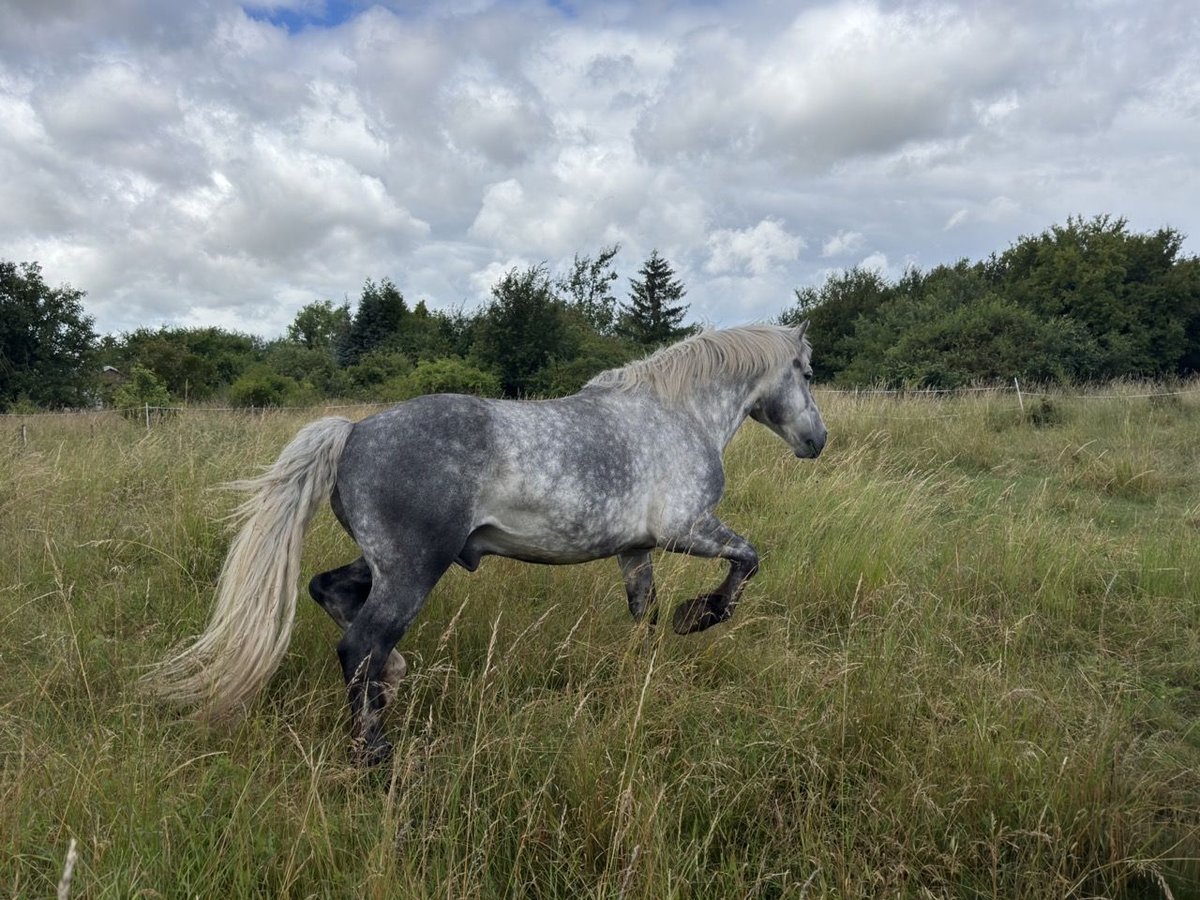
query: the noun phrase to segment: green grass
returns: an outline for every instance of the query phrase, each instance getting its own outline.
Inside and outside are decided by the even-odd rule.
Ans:
[[[267,464],[312,411],[261,416],[192,411],[151,429],[114,417],[40,418],[0,424],[0,886],[13,898],[53,895],[72,837],[79,846],[73,896],[688,898],[765,897],[1162,897],[1200,894],[1200,395],[1146,399],[1142,385],[1119,385],[1092,396],[1027,397],[1023,415],[1009,393],[946,398],[819,395],[833,439],[819,462],[799,462],[767,431],[749,424],[730,446],[723,517],[758,546],[764,564],[730,624],[687,639],[631,624],[615,563],[549,568],[489,559],[478,573],[450,572],[402,643],[411,671],[387,720],[398,754],[387,771],[362,772],[349,765],[335,627],[305,598],[290,654],[249,717],[228,727],[205,729],[138,695],[132,686],[142,668],[203,626],[229,533],[219,521],[232,501],[211,487]],[[665,612],[723,576],[720,564],[662,555],[655,563]],[[324,511],[306,541],[305,575],[352,559],[353,546]]]

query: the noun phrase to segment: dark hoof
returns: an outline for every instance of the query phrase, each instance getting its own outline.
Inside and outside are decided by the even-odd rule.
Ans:
[[[393,754],[393,744],[385,739],[369,745],[356,744],[352,748],[351,755],[355,765],[365,768],[375,768],[390,761]]]
[[[709,594],[684,602],[677,607],[672,618],[672,626],[675,633],[682,635],[703,631],[730,618],[731,611],[724,597],[714,594]]]

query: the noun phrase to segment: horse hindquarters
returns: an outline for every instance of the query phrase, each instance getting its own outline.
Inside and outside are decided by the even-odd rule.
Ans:
[[[362,762],[375,765],[389,757],[390,745],[382,736],[381,713],[394,690],[395,667],[388,664],[394,648],[410,626],[433,587],[459,555],[471,531],[476,481],[466,476],[473,468],[477,472],[479,448],[470,445],[485,440],[481,423],[460,422],[473,408],[450,398],[427,398],[428,402],[412,401],[387,414],[360,423],[343,453],[337,481],[338,517],[360,546],[367,572],[355,576],[358,591],[369,578],[368,594],[348,621],[337,648],[351,707],[353,742]],[[342,603],[337,609],[344,617],[349,608]]]

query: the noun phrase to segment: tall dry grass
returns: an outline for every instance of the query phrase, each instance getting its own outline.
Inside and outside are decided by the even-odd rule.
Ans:
[[[731,623],[690,639],[631,625],[615,564],[546,568],[490,559],[478,573],[452,572],[439,586],[403,644],[411,672],[388,718],[398,754],[390,771],[362,772],[349,765],[334,625],[305,600],[289,656],[250,715],[236,725],[205,731],[134,693],[136,675],[205,623],[229,534],[219,522],[231,499],[209,488],[267,464],[310,414],[187,413],[153,426],[96,418],[31,420],[26,445],[0,421],[0,882],[13,898],[53,894],[72,838],[79,852],[71,886],[77,896],[666,897],[1184,897],[1200,892],[1200,481],[1200,397],[1151,398],[1143,385],[1122,385],[1086,396],[1027,397],[1023,413],[1010,393],[943,398],[820,395],[833,442],[816,463],[797,462],[768,432],[749,424],[730,447],[723,517],[759,547],[763,565]],[[657,557],[660,596],[668,608],[722,577],[716,563]],[[320,514],[306,544],[304,575],[347,561],[355,552],[327,512]]]

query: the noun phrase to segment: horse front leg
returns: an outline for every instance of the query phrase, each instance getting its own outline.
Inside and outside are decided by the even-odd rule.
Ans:
[[[727,576],[717,590],[686,601],[677,607],[672,618],[672,628],[679,635],[702,631],[731,617],[746,583],[757,571],[759,563],[758,554],[749,542],[711,515],[696,523],[686,535],[664,542],[665,549],[707,558],[721,558],[729,560],[730,566]]]
[[[653,576],[651,551],[647,550],[616,555],[621,570],[625,585],[630,613],[636,621],[640,621],[648,615],[650,624],[657,624],[657,599]]]

